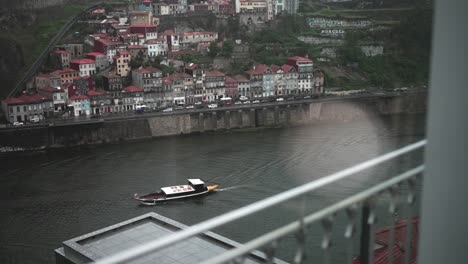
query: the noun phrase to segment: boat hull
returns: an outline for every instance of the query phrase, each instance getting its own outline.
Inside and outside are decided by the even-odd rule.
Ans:
[[[207,188],[205,191],[189,194],[171,197],[163,197],[154,199],[148,198],[141,198],[146,195],[139,196],[135,193],[134,198],[144,205],[155,205],[155,204],[167,201],[175,200],[180,199],[185,199],[189,198],[206,194],[213,191],[219,187],[218,183],[217,185],[213,185],[207,186]]]

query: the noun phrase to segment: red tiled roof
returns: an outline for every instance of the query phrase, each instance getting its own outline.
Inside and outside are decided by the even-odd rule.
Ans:
[[[163,83],[168,85],[173,83],[172,79],[169,77],[163,77]]]
[[[235,79],[239,82],[247,82],[249,81],[245,76],[241,75],[237,75],[233,78]]]
[[[146,47],[142,45],[130,45],[129,44],[128,49],[146,49]]]
[[[87,96],[95,96],[107,94],[109,93],[107,91],[99,90],[89,90],[87,94],[89,95]]]
[[[101,39],[97,39],[94,41],[100,42],[104,45],[106,46],[111,45],[121,45],[125,44],[123,42],[118,40],[114,41],[112,39],[100,38]]]
[[[153,67],[145,67],[147,68],[140,67],[140,68],[133,70],[133,71],[141,73],[151,73],[162,72],[158,69]]]
[[[43,88],[38,88],[38,90],[39,90],[51,93],[61,91],[60,89],[52,87],[41,87]]]
[[[87,100],[89,99],[88,96],[82,95],[76,95],[72,96],[68,99],[73,100]]]
[[[30,102],[40,102],[48,100],[51,100],[51,97],[46,95],[38,94],[33,94],[35,95],[26,96],[28,95],[23,95],[19,98],[21,99],[21,97],[26,98],[26,100],[30,100]]]
[[[51,73],[52,74],[57,74],[72,73],[78,73],[79,71],[73,69],[67,68],[66,68],[62,70],[57,70]]]
[[[68,52],[64,50],[62,50],[56,49],[58,50],[54,50],[54,53],[59,54],[68,54]]]
[[[407,221],[403,220],[395,224],[395,228],[393,250],[393,263],[397,264],[401,264],[405,263],[406,232],[407,225]],[[387,264],[389,256],[390,238],[390,227],[387,227],[377,231],[375,235],[375,243],[383,247],[374,250],[374,264]],[[410,255],[410,264],[416,264],[417,257],[417,253],[419,230],[419,219],[417,218],[412,221],[412,235]],[[353,259],[353,264],[360,264],[360,256]]]
[[[126,50],[120,50],[117,52],[121,55],[129,55],[130,53]]]
[[[166,30],[161,34],[168,35],[175,35],[175,34],[174,30]]]
[[[22,104],[24,103],[21,99],[15,98],[8,98],[2,101],[5,102],[3,103],[10,105],[18,104]]]
[[[264,74],[269,67],[268,66],[264,64],[261,64],[257,66],[255,70],[256,72],[256,73],[260,74]]]
[[[143,92],[143,90],[135,86],[129,86],[125,88],[124,87],[124,92],[130,93],[133,92]]]
[[[229,76],[226,76],[225,78],[225,82],[228,83],[237,83],[237,80]]]
[[[296,69],[290,65],[285,64],[280,67],[284,70],[283,71],[287,73],[288,72],[292,69]]]
[[[104,14],[105,13],[105,9],[96,9],[91,12],[94,14]]]
[[[206,72],[206,76],[217,76],[219,77],[224,76],[226,75],[222,72],[216,70],[212,71]]]
[[[292,60],[298,62],[312,62],[312,60],[310,59],[298,56],[295,56],[290,58],[287,60]]]
[[[199,66],[199,65],[194,63],[190,63],[190,64],[184,67],[187,69],[192,70]]]
[[[277,72],[281,67],[277,65],[273,64],[268,67],[274,72]]]
[[[94,57],[101,56],[105,56],[105,54],[98,52],[91,52],[86,55],[88,56]]]
[[[78,59],[70,61],[70,63],[77,64],[95,64],[95,61],[91,59]]]

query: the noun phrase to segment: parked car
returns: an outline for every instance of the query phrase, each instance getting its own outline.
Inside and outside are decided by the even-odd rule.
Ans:
[[[252,103],[248,100],[244,102],[242,103],[244,104],[248,104]]]
[[[173,108],[166,108],[168,109],[164,109],[163,112],[172,112],[173,110]]]
[[[276,101],[276,97],[274,96],[269,96],[267,99],[268,102],[275,102]]]
[[[238,101],[233,104],[235,105],[241,105],[243,103],[240,101]]]
[[[40,120],[38,119],[40,118],[36,116],[30,119],[30,121],[34,123],[38,123]]]
[[[190,106],[186,106],[186,109],[194,109],[194,105],[188,105]]]
[[[197,102],[193,105],[198,105],[196,106],[201,105],[202,105],[202,102],[200,101]]]
[[[303,100],[304,99],[310,99],[312,97],[308,95],[309,96],[304,96]]]
[[[219,106],[216,104],[210,104],[209,103],[208,108],[213,109],[213,108],[217,108]]]
[[[280,97],[281,98],[277,98],[276,101],[279,102],[284,101],[284,98]]]
[[[254,100],[252,103],[254,104],[259,103],[261,102],[258,100]]]
[[[244,96],[240,96],[240,98],[238,98],[242,101],[244,101],[248,100],[248,97]]]
[[[16,126],[20,126],[25,124],[22,122],[14,122],[13,125]]]

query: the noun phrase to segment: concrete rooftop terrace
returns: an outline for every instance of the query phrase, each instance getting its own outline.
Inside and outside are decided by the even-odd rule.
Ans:
[[[92,262],[104,257],[112,255],[135,246],[141,245],[149,241],[154,240],[187,227],[187,226],[173,220],[154,213],[149,213],[69,240],[62,243],[62,247],[55,250],[56,264],[70,263],[77,264]],[[211,232],[191,238],[181,243],[169,247],[128,263],[137,264],[155,263],[164,264],[189,264],[198,263],[240,245],[236,242]],[[260,263],[264,261],[264,254],[258,251],[253,253],[247,258],[245,263]],[[283,264],[287,262],[276,259],[275,263]]]

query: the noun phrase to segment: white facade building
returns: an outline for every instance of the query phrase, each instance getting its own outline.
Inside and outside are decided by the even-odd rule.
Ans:
[[[96,64],[94,60],[88,59],[76,59],[78,60],[73,60],[70,62],[70,66],[71,68],[79,71],[79,76],[83,77],[86,76],[91,76],[95,74],[96,74]]]

